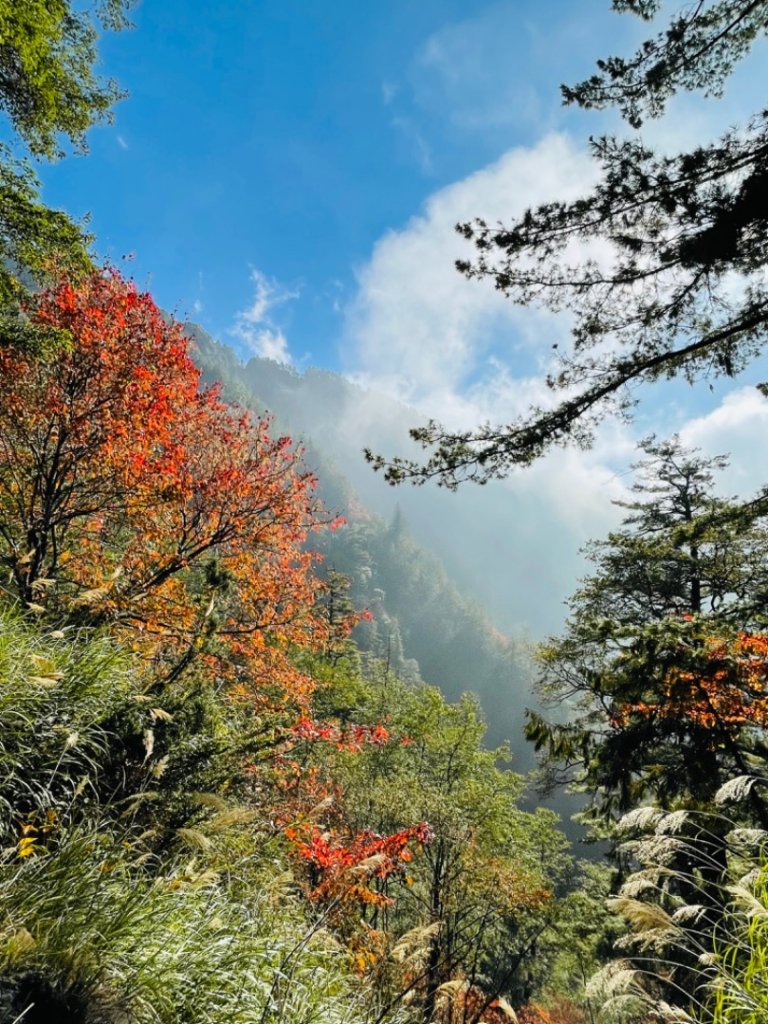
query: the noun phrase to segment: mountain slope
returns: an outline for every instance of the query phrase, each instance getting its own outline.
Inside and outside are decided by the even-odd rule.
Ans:
[[[470,690],[478,694],[489,722],[489,743],[509,742],[515,751],[518,770],[530,766],[533,760],[521,733],[524,708],[529,699],[529,669],[521,644],[507,639],[490,621],[479,605],[463,596],[465,581],[446,571],[436,553],[442,545],[461,551],[462,520],[460,504],[426,530],[431,549],[410,529],[414,509],[416,523],[429,524],[432,513],[417,500],[424,492],[399,494],[384,486],[360,458],[361,433],[348,433],[343,421],[352,409],[364,410],[376,428],[376,443],[394,441],[407,410],[385,397],[366,393],[338,375],[312,369],[301,375],[269,360],[252,360],[244,367],[230,349],[216,342],[197,326],[186,326],[197,347],[196,357],[207,380],[221,382],[226,398],[274,415],[277,428],[300,438],[307,449],[307,460],[318,475],[320,493],[326,505],[347,517],[348,526],[317,540],[328,570],[344,573],[351,581],[351,597],[356,606],[370,608],[374,620],[358,627],[356,638],[362,650],[376,657],[403,676],[419,677],[440,687],[451,700]]]

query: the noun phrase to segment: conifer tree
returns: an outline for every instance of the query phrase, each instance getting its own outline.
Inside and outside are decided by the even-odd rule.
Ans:
[[[636,468],[638,477],[622,528],[587,549],[596,571],[584,581],[570,603],[571,613],[564,634],[543,647],[540,689],[550,703],[566,702],[571,721],[554,726],[537,714],[529,714],[528,737],[546,751],[545,762],[556,778],[575,771],[591,797],[593,812],[611,817],[651,798],[667,807],[680,798],[705,806],[729,775],[749,773],[768,759],[768,668],[764,625],[766,572],[762,557],[767,535],[761,523],[745,521],[736,506],[713,495],[714,472],[725,465],[723,458],[705,459],[674,441],[660,444],[651,440],[644,445],[648,458]],[[764,826],[768,819],[766,809],[755,794],[752,809]]]
[[[627,416],[637,400],[638,386],[678,375],[691,382],[719,375],[734,377],[762,350],[768,317],[768,295],[764,275],[768,248],[768,114],[761,110],[741,126],[672,157],[651,150],[637,134],[601,136],[589,142],[601,176],[592,191],[576,201],[553,201],[529,210],[511,224],[476,221],[458,225],[459,232],[476,247],[475,257],[459,261],[457,268],[469,278],[487,279],[515,304],[571,311],[573,321],[571,351],[558,335],[551,340],[561,356],[547,383],[560,399],[551,406],[535,408],[507,424],[456,433],[434,422],[410,432],[430,454],[425,463],[366,455],[394,483],[407,479],[419,484],[431,478],[452,489],[465,479],[482,483],[536,459],[555,444],[590,445],[596,423],[611,412]],[[617,108],[632,130],[663,113],[677,91],[691,90],[718,97],[732,69],[768,29],[767,0],[700,0],[683,7],[630,58],[614,57],[599,61],[596,75],[562,92],[566,103],[588,108]],[[661,0],[613,0],[613,8],[650,21],[660,12]],[[575,244],[593,255],[580,261],[572,258]]]

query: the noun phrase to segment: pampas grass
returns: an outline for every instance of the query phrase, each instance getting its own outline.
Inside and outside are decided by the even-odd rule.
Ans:
[[[370,990],[351,971],[348,952],[325,930],[323,918],[311,918],[274,845],[265,844],[257,807],[245,806],[235,786],[200,792],[214,774],[225,774],[229,761],[213,771],[209,751],[236,751],[242,738],[227,698],[209,689],[191,714],[180,691],[172,712],[162,707],[168,694],[148,700],[128,654],[107,637],[83,630],[44,632],[8,611],[0,611],[0,1021],[21,1024],[286,1024],[395,1024],[399,1013],[382,1014]],[[175,730],[158,755],[154,751],[164,729]],[[152,729],[153,743],[141,740]]]

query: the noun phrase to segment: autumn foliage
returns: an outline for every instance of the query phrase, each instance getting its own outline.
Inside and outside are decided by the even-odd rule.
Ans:
[[[734,732],[749,726],[768,727],[768,635],[740,633],[733,638],[707,637],[697,652],[697,668],[677,667],[667,671],[659,699],[621,705],[613,721],[615,727],[625,725],[634,717],[657,720],[687,721],[701,729]]]
[[[303,742],[327,742],[345,752],[392,742],[384,724],[342,726],[313,719],[311,704],[313,680],[293,666],[296,648],[325,651],[332,630],[349,632],[348,616],[322,616],[321,586],[303,542],[324,519],[314,498],[314,481],[288,437],[272,438],[269,421],[226,406],[216,388],[203,387],[181,326],[165,319],[150,297],[112,271],[94,274],[78,285],[67,280],[33,300],[25,312],[31,325],[58,338],[53,354],[42,360],[12,345],[0,348],[0,548],[14,597],[30,615],[51,618],[58,626],[110,624],[140,655],[155,686],[177,677],[197,658],[213,677],[226,679],[232,697],[289,710],[274,765],[294,765],[300,790],[316,792],[311,770],[285,758],[293,745]],[[382,838],[369,831],[342,839],[307,824],[288,831],[294,849],[313,874],[312,898],[384,900],[367,887],[369,879],[385,879],[410,860],[410,844],[428,841],[428,826],[420,825]],[[276,819],[297,810],[287,785]]]
[[[304,717],[296,722],[291,731],[295,738],[312,742],[326,742],[332,744],[338,750],[350,752],[359,752],[365,744],[376,747],[386,745],[392,741],[392,736],[384,724],[378,723],[372,726],[361,724],[351,723],[341,726],[334,722],[317,721]],[[401,745],[408,745],[408,738],[400,740]]]
[[[203,388],[181,326],[165,319],[150,297],[112,271],[94,274],[81,283],[64,282],[33,300],[26,312],[32,324],[63,339],[50,359],[40,360],[13,346],[0,348],[0,556],[17,600],[32,613],[74,623],[111,622],[171,677],[202,652],[249,695],[267,685],[300,697],[309,687],[308,680],[292,669],[285,653],[291,645],[321,644],[324,625],[313,612],[318,586],[302,543],[319,518],[312,481],[289,438],[272,438],[269,422],[224,405],[216,388]]]
[[[567,998],[554,999],[547,1010],[536,1002],[531,1002],[516,1011],[517,1020],[518,1024],[584,1024],[587,1019],[584,1010]]]
[[[377,879],[382,881],[399,872],[413,859],[413,846],[428,844],[433,837],[431,828],[423,822],[384,837],[370,831],[364,831],[352,837],[343,837],[330,831],[324,831],[314,823],[308,822],[301,826],[285,830],[298,855],[310,869],[312,899],[339,902],[355,901],[380,906],[390,905],[392,901],[386,894],[371,888],[370,883]]]
[[[226,847],[255,851],[257,843],[289,861],[314,918],[343,939],[354,971],[396,1003],[408,995],[430,1020],[440,985],[463,981],[468,960],[489,960],[498,929],[540,918],[553,895],[538,871],[512,857],[507,829],[518,784],[501,776],[496,753],[479,754],[482,727],[471,699],[452,709],[428,687],[405,688],[387,673],[386,704],[374,683],[357,677],[350,630],[371,614],[354,610],[345,576],[331,571],[322,583],[308,546],[311,530],[334,525],[315,499],[315,482],[290,438],[273,436],[270,421],[224,404],[218,388],[203,386],[181,326],[166,318],[149,297],[114,271],[101,271],[75,283],[69,279],[30,299],[22,312],[26,334],[40,334],[47,344],[21,346],[6,338],[0,349],[0,567],[3,571],[3,604],[30,636],[40,634],[54,654],[31,653],[14,667],[20,686],[49,694],[60,715],[42,729],[67,798],[74,791],[90,806],[103,797],[110,828],[129,819],[142,845],[138,871],[151,873],[164,857],[186,847],[219,868]],[[14,860],[30,866],[56,853],[69,805],[42,786],[39,804],[29,798],[25,782],[10,799]],[[60,646],[86,647],[102,638],[110,645],[104,657],[124,659],[131,686],[99,694],[96,726],[74,728],[69,708],[86,685],[57,652]],[[509,1020],[503,1000],[468,983],[461,1004],[487,1022]],[[407,962],[390,958],[394,942],[414,930],[422,935]],[[498,825],[498,856],[481,834],[488,817]]]

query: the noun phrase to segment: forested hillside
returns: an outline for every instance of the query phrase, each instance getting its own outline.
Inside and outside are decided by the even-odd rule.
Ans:
[[[578,514],[559,516],[547,489],[521,488],[512,493],[500,485],[448,494],[433,487],[394,489],[373,473],[362,455],[365,444],[384,451],[412,454],[417,450],[408,440],[407,428],[418,421],[417,412],[383,394],[362,387],[336,373],[310,368],[302,372],[268,359],[254,357],[242,363],[228,346],[215,341],[198,325],[187,324],[207,380],[225,380],[228,394],[273,412],[288,432],[309,444],[313,459],[323,460],[322,485],[328,488],[335,469],[368,511],[387,522],[399,511],[418,544],[437,557],[465,599],[482,607],[496,628],[508,635],[540,638],[561,627],[564,617],[563,604],[569,593],[562,582],[579,574],[585,565],[577,549],[588,536]],[[343,491],[329,491],[331,503],[346,499]],[[541,535],[547,536],[546,558],[542,558]]]
[[[291,440],[201,385],[181,327],[163,317],[150,299],[111,271],[94,271],[76,283],[64,281],[27,299],[22,341],[2,345],[0,553],[8,570],[2,617],[4,858],[0,999],[7,1019],[214,1021],[244,1013],[244,1020],[397,1020],[407,1013],[432,1020],[449,996],[495,1006],[503,993],[521,1003],[547,980],[528,954],[535,941],[557,956],[552,929],[578,876],[551,812],[519,810],[522,779],[508,771],[509,750],[485,748],[480,710],[469,696],[451,705],[395,653],[398,631],[358,652],[350,631],[385,629],[388,616],[356,612],[341,575],[319,574],[306,538],[335,529]],[[590,932],[582,954],[593,965],[598,934]]]
[[[531,752],[522,735],[525,708],[532,703],[530,656],[524,644],[500,634],[477,604],[463,597],[432,550],[416,543],[398,503],[388,515],[377,514],[378,503],[366,504],[345,474],[351,466],[355,477],[372,476],[364,465],[355,434],[346,439],[335,411],[366,401],[361,392],[338,375],[309,371],[302,376],[269,360],[252,360],[244,365],[228,347],[217,343],[196,325],[186,324],[184,328],[194,343],[193,353],[209,383],[220,382],[227,397],[274,416],[277,429],[285,429],[306,447],[306,460],[316,470],[319,494],[327,507],[345,517],[344,527],[309,541],[323,556],[326,569],[345,575],[350,583],[349,596],[355,607],[370,609],[374,619],[357,627],[354,636],[362,651],[386,663],[400,676],[423,679],[454,700],[468,690],[478,695],[489,724],[489,743],[511,743],[518,769],[532,766]],[[392,407],[377,427],[388,431],[393,423]],[[448,515],[450,535],[456,535],[457,523]],[[375,404],[388,402],[380,396],[372,399]],[[432,541],[439,551],[439,538]]]

